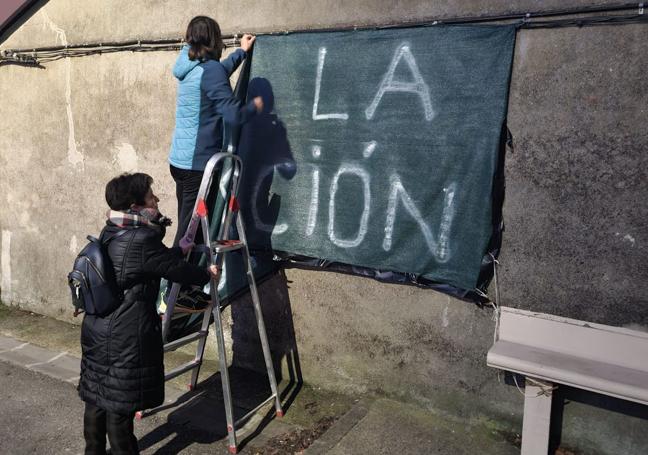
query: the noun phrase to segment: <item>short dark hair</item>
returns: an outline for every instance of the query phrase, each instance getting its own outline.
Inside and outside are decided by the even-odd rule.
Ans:
[[[153,183],[153,179],[150,175],[143,173],[133,173],[135,174],[124,173],[110,180],[106,186],[105,191],[106,202],[112,210],[124,211],[130,208],[132,204],[141,205],[145,205],[145,198]]]
[[[219,60],[225,47],[222,39],[220,27],[214,19],[206,16],[196,16],[190,22],[187,28],[185,40],[190,45],[189,54],[190,60],[197,60],[204,61],[210,59]]]

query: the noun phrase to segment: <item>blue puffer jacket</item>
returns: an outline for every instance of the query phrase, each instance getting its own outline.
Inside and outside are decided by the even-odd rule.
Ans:
[[[223,61],[208,60],[204,62],[189,60],[189,46],[183,46],[173,70],[174,76],[179,80],[177,94],[176,121],[169,158],[169,163],[173,166],[181,169],[202,171],[210,157],[223,147],[223,122],[235,126],[245,122],[256,113],[253,101],[243,106],[234,96],[228,79],[245,58],[246,54],[240,47]]]

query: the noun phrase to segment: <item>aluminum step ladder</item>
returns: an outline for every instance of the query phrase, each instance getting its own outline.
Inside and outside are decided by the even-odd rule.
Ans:
[[[194,252],[205,253],[209,263],[217,266],[221,272],[225,255],[237,251],[242,255],[253,304],[269,382],[272,394],[264,402],[236,421],[233,420],[233,408],[221,313],[224,309],[218,297],[218,286],[221,274],[211,279],[209,285],[211,301],[205,309],[201,327],[199,331],[173,341],[167,342],[171,322],[181,288],[180,283],[173,283],[166,301],[166,307],[162,319],[162,332],[165,352],[172,351],[192,342],[198,342],[194,360],[165,373],[165,382],[186,372],[192,371],[190,390],[196,387],[199,371],[202,364],[206,340],[208,335],[211,316],[213,315],[219,354],[219,368],[222,383],[230,453],[237,453],[237,427],[269,402],[274,401],[276,416],[282,417],[283,413],[277,389],[275,375],[259,298],[250,258],[243,222],[239,212],[237,197],[240,177],[242,170],[242,161],[238,156],[231,153],[217,153],[211,157],[206,166],[192,214],[184,239],[188,244],[193,242],[200,225],[205,244],[194,246]],[[218,188],[219,194],[227,203],[222,212],[216,240],[210,239],[210,219],[206,201],[220,164],[221,168]],[[228,238],[233,220],[235,222],[239,239]],[[212,222],[216,222],[218,217],[212,216]],[[143,414],[139,412],[136,417],[141,418]]]

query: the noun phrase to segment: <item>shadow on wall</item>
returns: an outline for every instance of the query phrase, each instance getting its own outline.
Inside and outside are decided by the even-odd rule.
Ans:
[[[287,376],[288,382],[282,395],[289,400],[283,406],[289,407],[300,388],[303,381],[288,289],[289,282],[284,273],[283,268],[277,272],[262,285],[259,292],[262,310],[266,328],[270,350],[272,354],[273,364],[278,384]],[[246,295],[235,302],[231,307],[233,324],[232,328],[233,350],[232,366],[251,370],[265,374],[266,369],[261,344],[256,327],[256,320],[250,296]],[[288,399],[287,394],[292,394]],[[294,388],[292,392],[288,390]]]
[[[239,152],[244,164],[239,196],[250,248],[260,250],[256,260],[272,261],[267,252],[272,251],[271,234],[276,225],[281,202],[281,198],[270,190],[277,171],[283,179],[290,180],[295,176],[297,171],[284,124],[274,112],[274,96],[271,84],[266,78],[253,78],[248,85],[248,100],[260,95],[264,100],[264,110],[245,125],[241,132]],[[286,276],[281,270],[272,275],[260,289],[260,300],[278,382],[282,380],[282,364],[285,357],[291,383],[297,384],[297,390],[302,381]],[[232,305],[233,366],[241,367],[265,373],[265,365],[257,330],[255,317],[249,293]]]
[[[7,40],[13,33],[32,17],[46,4],[47,4],[49,0],[29,0],[22,2],[24,5],[17,9],[23,9],[12,19],[11,19],[4,25],[0,24],[0,44]],[[5,5],[0,5],[0,21],[4,13],[6,8],[13,8],[7,4]],[[17,2],[9,2],[14,4]]]
[[[297,170],[288,139],[285,125],[274,112],[274,95],[270,82],[264,78],[253,78],[248,85],[248,100],[260,95],[264,100],[264,110],[243,127],[240,139],[239,152],[244,164],[243,174],[239,196],[248,235],[248,240],[252,248],[268,251],[272,251],[271,235],[276,225],[281,202],[281,197],[270,190],[277,171],[284,180],[291,180],[296,174]]]

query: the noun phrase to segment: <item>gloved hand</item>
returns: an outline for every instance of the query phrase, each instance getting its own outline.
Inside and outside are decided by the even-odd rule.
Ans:
[[[183,255],[185,255],[192,251],[195,245],[195,243],[187,240],[186,237],[182,237],[179,243],[179,247],[181,248]]]

